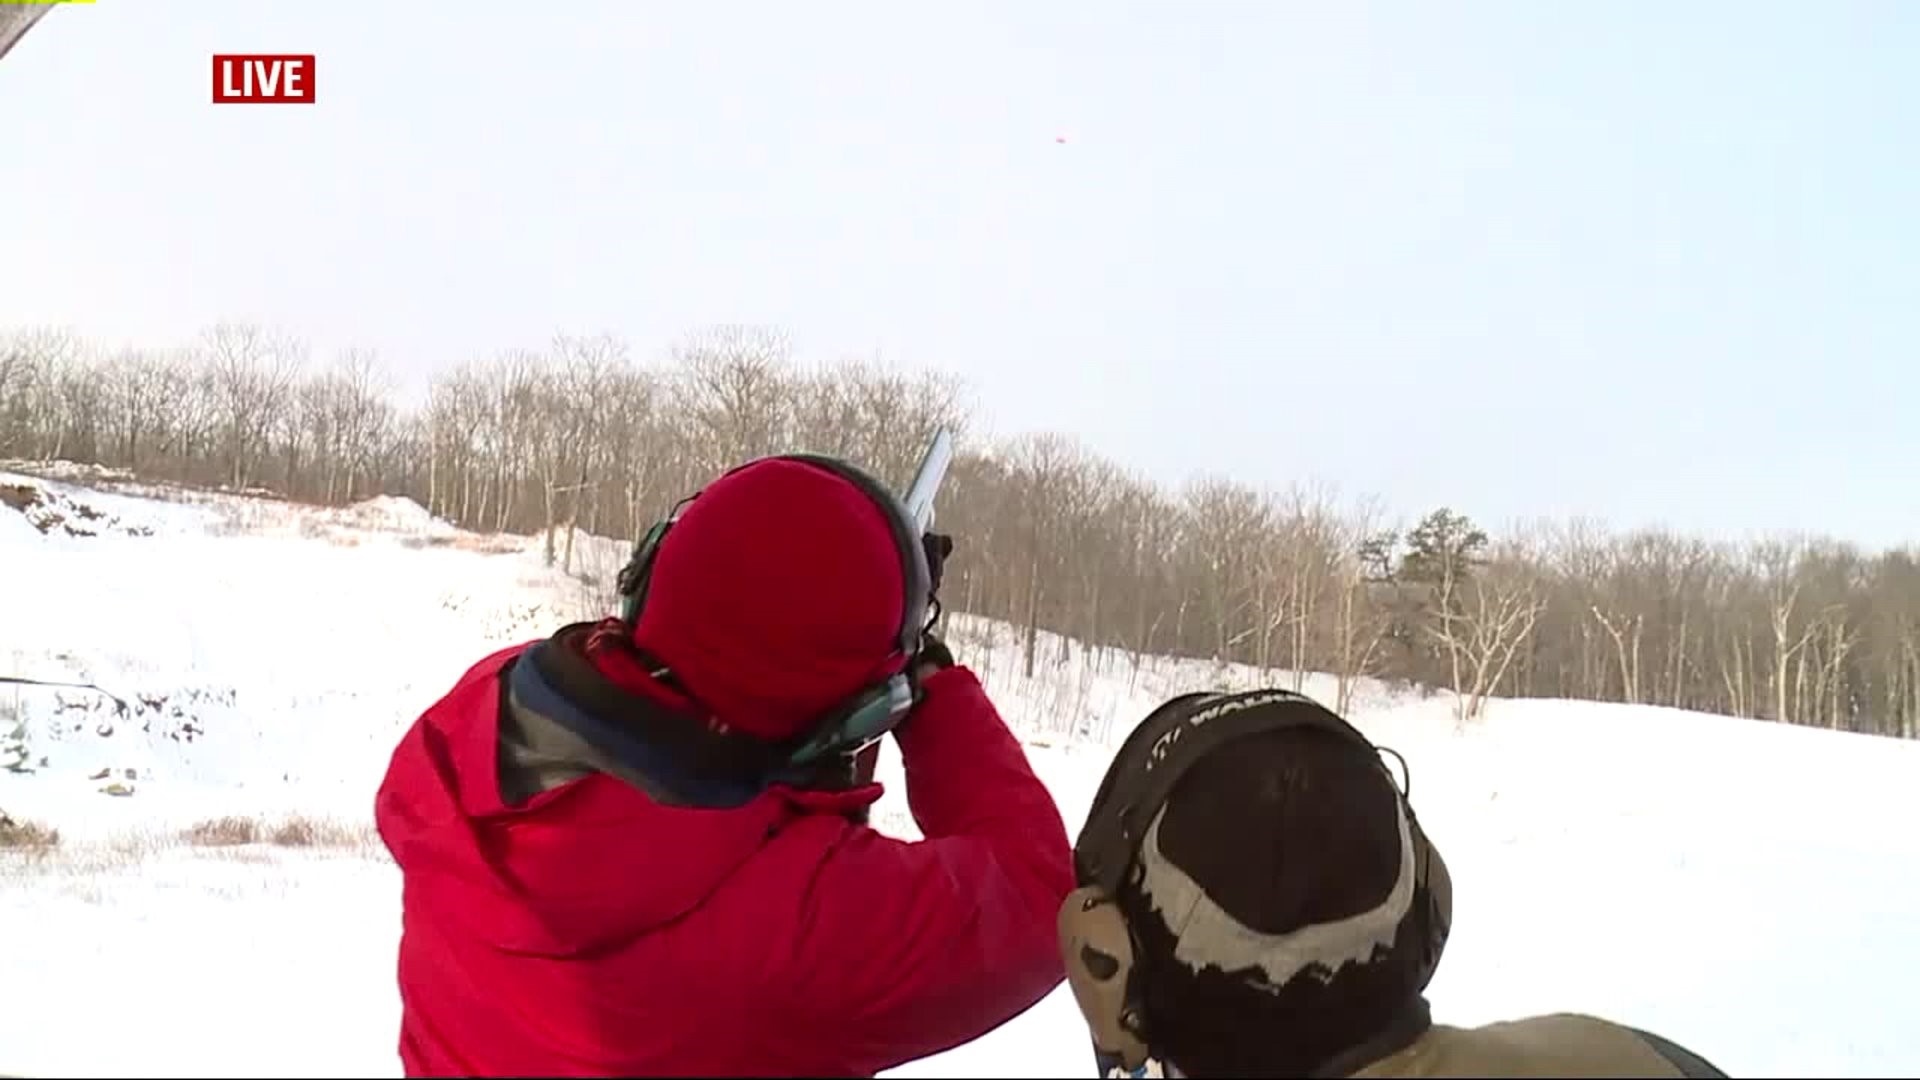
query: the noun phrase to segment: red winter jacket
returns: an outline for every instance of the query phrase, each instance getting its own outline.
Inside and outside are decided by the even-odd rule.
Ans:
[[[1070,846],[1060,814],[971,671],[954,667],[930,676],[922,705],[899,735],[911,809],[926,839],[910,843],[885,837],[835,811],[878,798],[878,786],[839,796],[774,789],[735,811],[661,806],[616,777],[596,772],[509,809],[496,779],[502,667],[527,645],[482,660],[414,724],[397,749],[376,801],[376,823],[404,875],[404,930],[399,952],[402,1062],[407,1076],[866,1076],[974,1040],[1030,1007],[1063,981],[1054,932],[1057,907],[1072,886]]]

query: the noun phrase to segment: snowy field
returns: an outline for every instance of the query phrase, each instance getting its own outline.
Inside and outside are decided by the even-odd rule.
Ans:
[[[0,810],[59,830],[59,844],[0,847],[0,1074],[40,1077],[398,1076],[393,956],[399,925],[399,879],[365,824],[388,751],[406,723],[484,651],[599,613],[598,588],[543,567],[539,539],[466,535],[395,499],[330,512],[259,499],[151,490],[69,467],[60,481],[0,472],[0,673],[97,684],[126,701],[125,713],[94,692],[0,686]],[[1443,701],[1365,690],[1354,720],[1410,761],[1415,804],[1455,872],[1458,924],[1432,999],[1441,1020],[1471,1023],[1547,1010],[1590,1010],[1667,1033],[1740,1076],[1909,1076],[1920,1067],[1920,1034],[1907,993],[1920,961],[1919,746],[1642,707],[1547,701],[1495,701],[1486,720],[1458,732]],[[1007,627],[959,619],[955,651],[984,674],[1076,830],[1114,740],[1165,695],[1262,681],[1260,672],[1086,651],[1059,639],[1043,640],[1037,676],[1027,680]],[[898,1076],[1088,1076],[1087,1039],[1065,990],[976,1044],[901,1070]],[[574,569],[607,581],[622,547],[580,540]],[[880,827],[912,835],[892,755]],[[1331,702],[1331,680],[1314,676],[1305,688]]]

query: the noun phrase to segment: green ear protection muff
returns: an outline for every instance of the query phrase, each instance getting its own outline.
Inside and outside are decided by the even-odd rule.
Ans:
[[[617,583],[621,604],[620,619],[630,627],[636,625],[650,580],[652,566],[661,541],[670,529],[678,512],[689,500],[684,500],[675,507],[674,515],[651,526],[638,542],[626,567],[621,571]]]
[[[833,473],[859,489],[879,508],[888,523],[900,561],[903,582],[904,604],[896,642],[904,670],[878,685],[864,689],[826,715],[790,747],[787,763],[800,767],[831,756],[852,756],[872,745],[904,720],[919,697],[912,673],[912,659],[920,650],[935,598],[926,545],[917,533],[900,498],[863,470],[843,460],[822,455],[799,453],[760,458],[732,469],[726,475],[771,459],[803,462]],[[667,519],[651,526],[636,545],[618,580],[622,619],[629,627],[638,626],[658,552],[684,509],[699,497],[698,492],[678,503]]]

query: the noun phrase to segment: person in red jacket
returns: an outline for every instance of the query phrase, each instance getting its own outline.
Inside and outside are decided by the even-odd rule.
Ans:
[[[1059,812],[974,674],[926,632],[945,548],[915,534],[899,501],[851,465],[795,455],[749,462],[715,481],[642,541],[621,580],[625,617],[574,625],[482,659],[402,737],[376,799],[376,824],[404,877],[400,1054],[406,1076],[867,1076],[974,1040],[1031,1007],[1064,980],[1053,915],[1073,884],[1070,844]],[[889,839],[863,823],[882,788],[871,781],[876,740],[890,731],[903,756],[908,802],[924,840]]]

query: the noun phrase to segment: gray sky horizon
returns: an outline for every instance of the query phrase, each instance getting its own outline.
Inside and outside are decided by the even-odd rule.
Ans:
[[[1893,3],[1637,5],[1296,3],[803,4],[581,0],[567,5],[103,0],[54,10],[0,64],[1,328],[59,323],[111,343],[180,343],[218,319],[252,319],[301,335],[320,358],[349,345],[370,348],[416,389],[432,371],[568,333],[616,332],[645,360],[708,323],[767,323],[791,333],[804,360],[870,357],[962,376],[994,433],[1056,430],[1171,487],[1204,472],[1272,488],[1324,482],[1408,519],[1444,503],[1495,529],[1522,518],[1590,516],[1619,529],[1658,524],[1728,540],[1779,530],[1824,533],[1877,549],[1920,539],[1920,6]],[[316,53],[314,106],[212,106],[209,57],[216,52]]]

